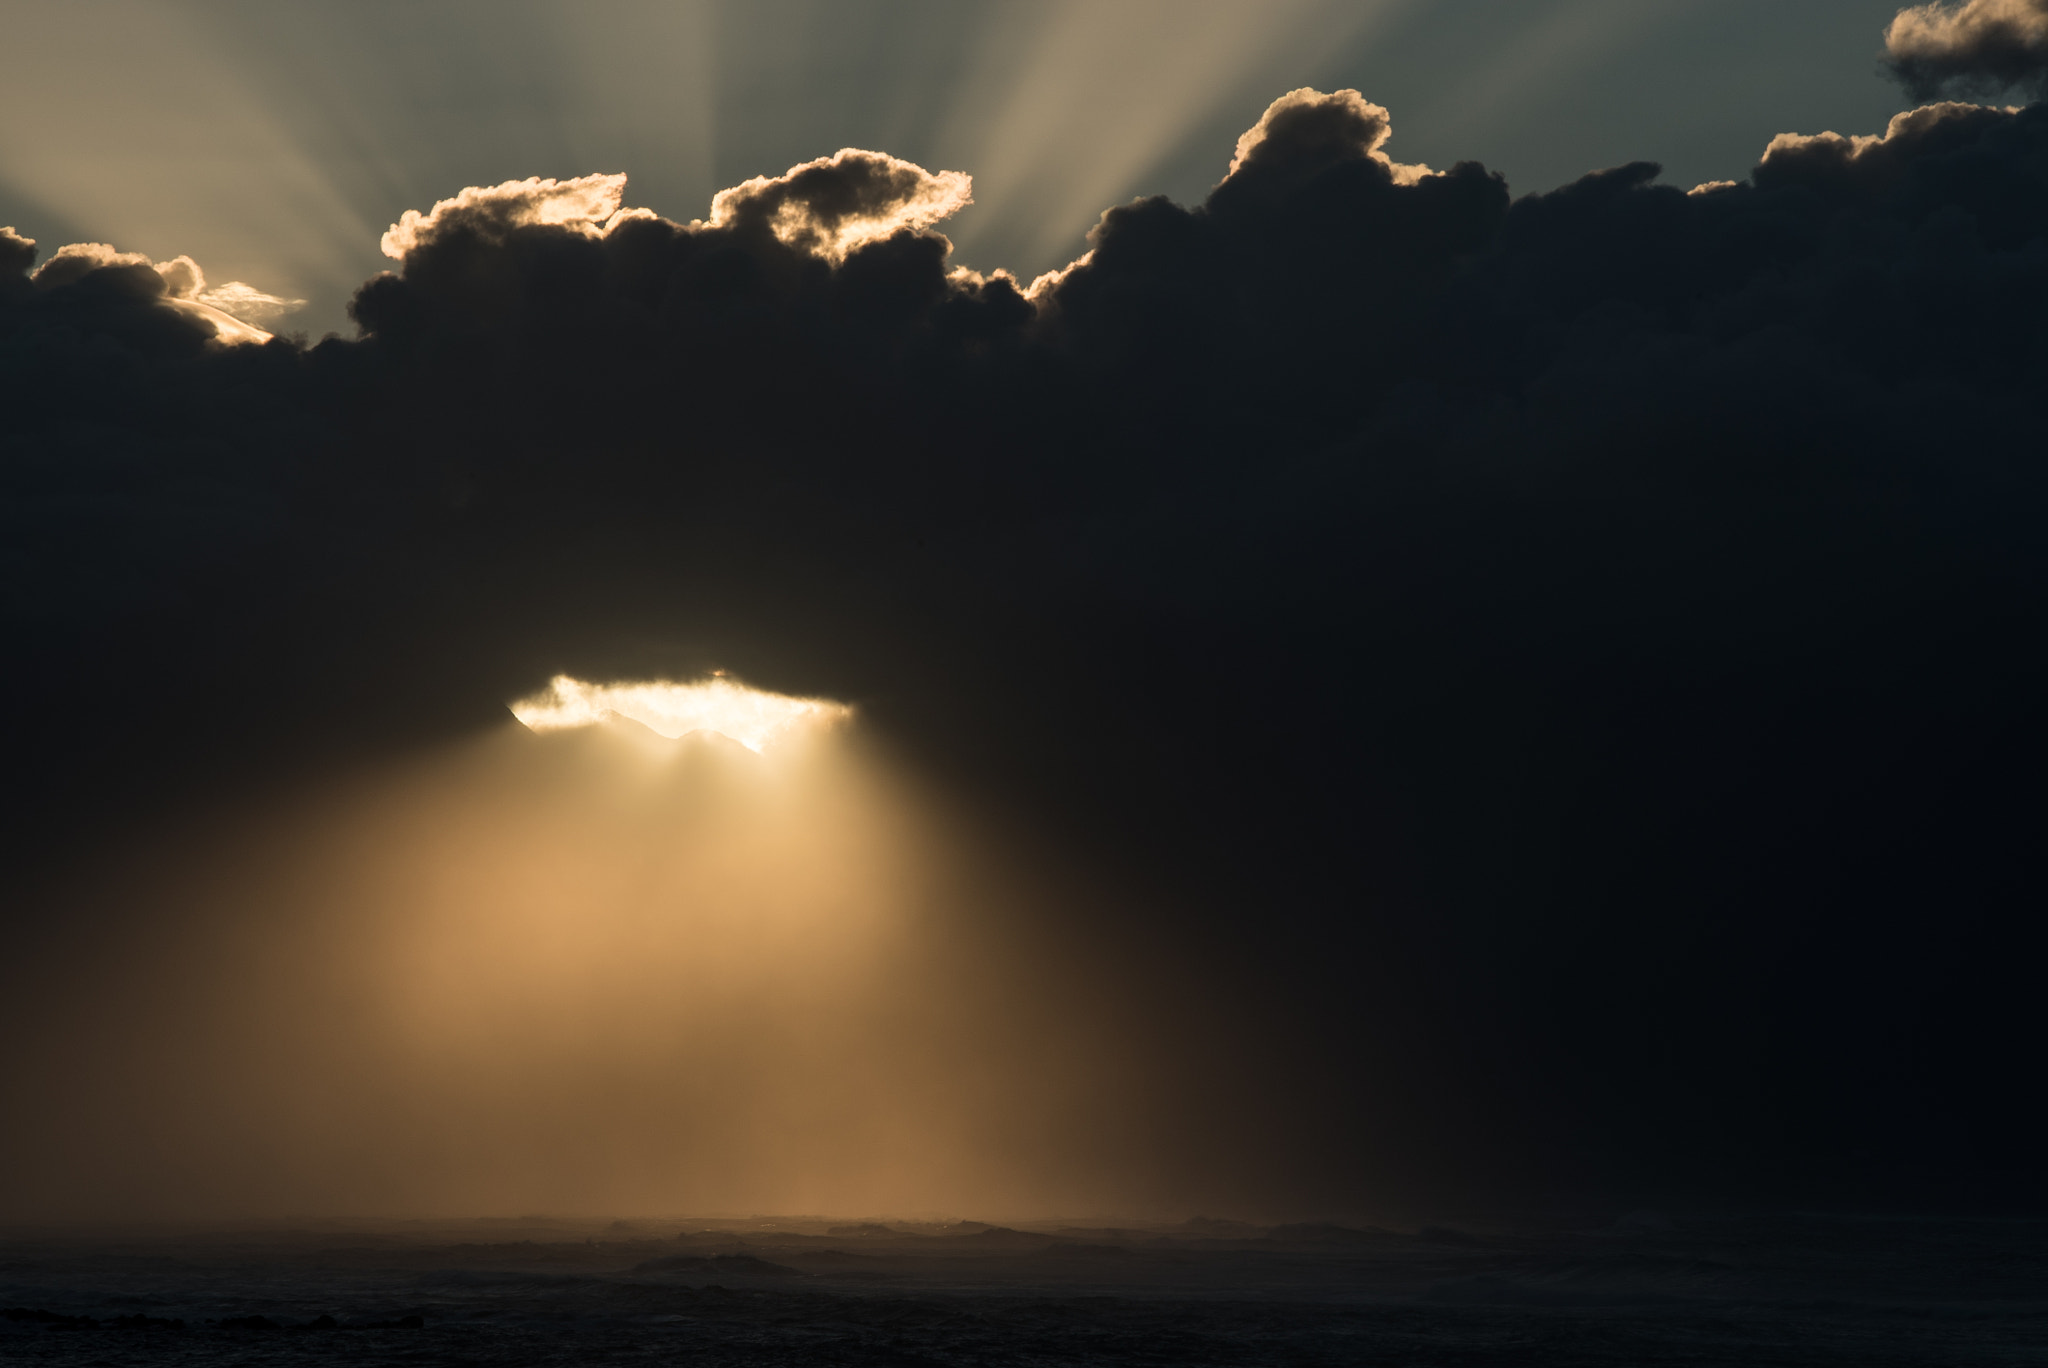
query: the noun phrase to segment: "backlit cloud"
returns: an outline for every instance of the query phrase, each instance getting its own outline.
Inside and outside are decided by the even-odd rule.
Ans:
[[[1253,174],[1266,167],[1301,166],[1317,171],[1338,160],[1370,159],[1386,167],[1397,184],[1410,184],[1431,172],[1427,166],[1397,164],[1380,150],[1393,132],[1388,110],[1368,101],[1354,89],[1327,94],[1310,89],[1299,89],[1273,102],[1255,126],[1239,138],[1228,175]]]
[[[132,292],[212,328],[216,339],[229,343],[263,343],[272,335],[256,325],[282,316],[303,305],[303,301],[271,295],[239,280],[209,289],[202,268],[189,256],[181,255],[164,262],[153,262],[145,255],[120,251],[109,244],[88,242],[63,245],[30,277],[32,285],[45,290],[73,284],[99,273],[121,278]],[[33,250],[33,241],[14,237],[14,242]]]
[[[2007,120],[2007,112],[1964,103],[1946,102],[1906,111],[1893,117],[1882,135],[1845,135],[1831,131],[1812,135],[1786,133],[1776,136],[1767,147],[1756,175],[1763,184],[1782,184],[1793,179],[1842,172],[1879,178],[1904,169],[1933,139],[1999,125]]]
[[[25,276],[34,260],[36,249],[35,239],[24,236],[11,226],[0,226],[0,273],[19,273]]]
[[[401,261],[411,251],[441,236],[464,230],[499,241],[516,228],[531,225],[558,225],[596,237],[607,221],[620,211],[627,178],[625,174],[594,174],[563,181],[535,177],[488,187],[469,187],[454,197],[437,202],[430,211],[407,210],[383,236],[380,245],[384,255]]]
[[[715,195],[709,218],[690,225],[693,230],[740,232],[764,230],[789,247],[837,262],[864,245],[904,231],[923,231],[972,202],[972,178],[960,172],[934,172],[883,153],[850,149],[794,167],[780,176],[759,176]],[[622,208],[627,178],[624,174],[598,174],[566,180],[534,178],[487,187],[471,187],[425,211],[409,210],[382,236],[383,254],[402,261],[413,251],[463,232],[496,242],[522,227],[541,225],[565,228],[591,238],[601,237],[622,221],[656,218],[650,211]]]
[[[49,216],[31,229],[46,241],[70,238],[111,242],[161,258],[187,250],[221,274],[258,282],[291,297],[346,289],[373,265],[377,228],[392,211],[350,175],[350,159],[333,145],[351,141],[350,119],[334,111],[318,126],[330,139],[326,146],[301,135],[313,122],[294,119],[275,96],[276,62],[249,60],[220,36],[237,22],[217,0],[105,0],[90,7],[14,6],[7,11],[9,50],[20,56],[0,90],[0,186],[20,191]],[[271,4],[260,8],[286,20],[313,7]],[[315,83],[300,79],[292,91],[302,98]]]
[[[964,252],[986,262],[986,252],[1027,271],[1069,252],[1104,206],[1153,187],[1144,183],[1222,111],[1272,90],[1273,73],[1287,73],[1293,85],[1413,7],[1400,0],[1119,0],[1048,0],[996,8],[964,60],[941,131],[945,156],[976,170],[979,209],[960,231]]]
[[[712,731],[759,752],[809,726],[832,723],[850,716],[849,708],[826,700],[796,698],[750,688],[722,675],[688,684],[664,681],[594,684],[558,675],[545,690],[510,706],[517,720],[536,732],[596,726],[614,715],[632,720],[663,736],[674,740],[694,731]]]
[[[1992,93],[2013,88],[2048,93],[2048,0],[1963,0],[1959,3],[1929,3],[1901,10],[1886,33],[1887,59],[1892,70],[1917,97],[1925,98],[1945,90],[1961,93]]]
[[[972,179],[962,172],[933,171],[885,154],[848,148],[832,156],[800,165],[777,177],[757,177],[714,196],[709,224],[716,228],[766,227],[783,243],[837,262],[859,246],[903,232],[924,230],[972,203]]]
[[[220,286],[201,289],[191,297],[197,301],[253,325],[259,325],[282,318],[304,305],[305,301],[271,294],[241,281],[230,281]]]

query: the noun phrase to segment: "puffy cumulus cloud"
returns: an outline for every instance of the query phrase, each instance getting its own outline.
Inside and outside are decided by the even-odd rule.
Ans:
[[[182,254],[170,261],[154,263],[153,268],[164,281],[167,293],[174,298],[194,298],[207,288],[203,271],[190,256]]]
[[[1883,135],[1847,135],[1831,132],[1809,135],[1789,133],[1776,136],[1768,145],[1757,172],[1758,183],[1769,185],[1847,176],[1875,183],[1905,174],[1926,163],[1927,154],[1938,149],[1955,150],[1980,143],[1987,132],[2007,127],[2014,111],[1946,101],[1894,115]]]
[[[1085,258],[1033,286],[954,268],[933,225],[968,186],[874,154],[848,153],[734,189],[703,223],[620,213],[616,177],[473,192],[408,221],[402,267],[357,294],[358,339],[224,348],[164,301],[199,275],[81,247],[0,293],[0,717],[10,718],[8,841],[92,819],[94,803],[327,746],[346,753],[483,724],[551,678],[685,678],[721,664],[779,693],[853,699],[903,753],[1170,888],[1174,937],[1201,937],[1290,1006],[1245,1028],[1246,1049],[1332,1101],[1315,1154],[1405,1143],[1418,1173],[1445,1153],[1575,1183],[1576,1137],[1597,1132],[1667,1189],[1695,1174],[1826,1172],[1851,1145],[1879,1146],[1882,1161],[2028,1165],[2041,1102],[2004,1084],[2044,1043],[2031,1016],[2040,933],[2011,914],[2037,880],[2031,794],[2048,753],[2039,700],[2048,683],[2048,468],[2035,455],[2048,415],[2048,110],[1929,106],[1870,136],[1781,138],[1740,181],[1689,194],[1640,161],[1523,197],[1476,163],[1408,176],[1384,159],[1388,118],[1357,95],[1308,93],[1278,101],[1203,203],[1145,199],[1104,213]],[[1377,1039],[1410,1041],[1407,1069],[1373,1073]],[[1466,1032],[1475,1020],[1509,1023],[1515,1054]],[[1460,1143],[1480,1114],[1515,1153]],[[1161,932],[1130,902],[1132,944]]]
[[[457,233],[471,233],[500,241],[517,228],[536,225],[554,226],[594,236],[621,210],[627,178],[624,174],[596,174],[563,181],[535,177],[488,187],[469,187],[453,198],[437,202],[429,211],[407,210],[380,240],[384,255],[401,261],[418,247]]]
[[[108,272],[102,279],[118,277],[145,296],[159,297],[169,293],[169,284],[145,255],[121,252],[107,243],[87,243],[64,244],[41,266],[32,273],[31,280],[36,286],[45,290],[75,283],[94,273]]]
[[[29,277],[34,287],[45,291],[92,281],[97,287],[122,290],[200,325],[213,338],[225,344],[262,343],[272,335],[255,324],[278,318],[303,305],[304,301],[270,295],[238,280],[209,290],[202,270],[192,258],[183,254],[165,262],[153,262],[145,255],[124,252],[104,243],[73,243],[62,246]],[[29,252],[27,260],[33,261],[33,242],[16,238]]]
[[[1026,297],[1035,301],[1041,296],[1048,296],[1076,270],[1088,266],[1093,260],[1094,252],[1091,248],[1065,266],[1044,272],[1032,280],[1024,291]]]
[[[931,172],[913,163],[881,153],[850,149],[790,169],[781,176],[755,178],[714,196],[709,226],[727,229],[765,228],[786,244],[837,262],[861,246],[905,232],[922,232],[972,203],[972,179],[962,172]]]
[[[1959,0],[1955,3],[1928,3],[1901,10],[1888,27],[1886,37],[1887,62],[1893,73],[1920,99],[1944,92],[1988,93],[2017,88],[2048,94],[2048,0]]]
[[[1239,394],[1268,404],[1278,385],[1294,398],[1272,412],[1298,439],[1340,424],[1395,374],[1389,363],[1412,342],[1426,310],[1461,262],[1480,252],[1497,233],[1510,200],[1505,181],[1473,162],[1442,173],[1394,164],[1381,150],[1392,133],[1388,113],[1353,91],[1298,90],[1274,102],[1238,144],[1229,172],[1201,205],[1182,206],[1157,197],[1109,210],[1091,233],[1087,256],[1033,283],[1028,296],[1043,311],[1045,336],[1078,362],[1120,367],[1126,387],[1168,413],[1197,411],[1201,395]]]
[[[1239,138],[1227,178],[1307,175],[1340,161],[1371,160],[1381,165],[1398,184],[1410,184],[1431,173],[1427,165],[1394,163],[1381,149],[1393,134],[1388,110],[1366,100],[1357,90],[1346,89],[1327,94],[1303,87],[1273,101],[1256,125]]]

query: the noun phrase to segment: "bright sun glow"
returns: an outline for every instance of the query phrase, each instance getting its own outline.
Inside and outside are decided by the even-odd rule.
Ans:
[[[796,698],[753,689],[720,675],[689,685],[663,681],[599,685],[557,675],[546,690],[510,705],[515,718],[536,732],[597,725],[613,715],[628,718],[671,740],[697,730],[719,733],[757,752],[807,726],[832,723],[850,716],[851,708],[828,700]]]

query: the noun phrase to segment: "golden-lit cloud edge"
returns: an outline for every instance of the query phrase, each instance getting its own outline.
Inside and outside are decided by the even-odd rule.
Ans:
[[[721,674],[697,682],[644,681],[597,684],[558,674],[544,690],[508,705],[515,718],[532,731],[543,732],[596,726],[615,716],[629,719],[671,740],[698,731],[714,732],[760,753],[803,732],[844,722],[852,716],[852,708],[827,699],[793,697],[755,689]]]
[[[1886,60],[1892,71],[1917,97],[1925,98],[1944,91],[1985,93],[2030,86],[2038,97],[2048,76],[2048,0],[1956,0],[1952,3],[1925,3],[1900,10],[1886,30]]]
[[[674,226],[687,233],[756,229],[836,266],[861,247],[904,233],[931,235],[952,249],[934,227],[974,202],[974,180],[962,171],[934,171],[885,153],[847,148],[772,176],[758,176],[714,195],[709,217]],[[468,233],[494,239],[539,224],[601,239],[628,223],[659,218],[652,210],[625,206],[626,174],[600,173],[561,180],[537,177],[466,189],[425,211],[407,210],[380,239],[384,254],[398,263],[443,239]],[[212,326],[217,341],[227,344],[268,342],[272,335],[260,325],[303,305],[237,280],[212,288],[189,255],[158,263],[99,242],[65,245],[31,277],[39,288],[64,284],[104,267],[136,268],[137,282],[171,309]],[[1256,174],[1269,146],[1287,146],[1307,128],[1341,136],[1349,154],[1374,164],[1396,185],[1408,187],[1443,175],[1425,164],[1398,162],[1383,150],[1394,132],[1390,113],[1351,88],[1328,93],[1302,87],[1277,98],[1241,137],[1219,189]],[[1849,138],[1836,134],[1780,134],[1765,150],[1759,169],[1821,149],[1843,151],[1852,160],[1974,107],[1945,101],[1900,113],[1883,135]],[[1023,285],[1008,270],[980,271],[956,266],[947,274],[956,289],[973,290],[1003,280],[1034,305],[1046,308],[1060,283],[1092,261],[1100,223],[1080,257]],[[1743,182],[1715,181],[1694,188],[1697,195],[1734,188]],[[1985,5],[1975,0],[1945,19],[1977,13]],[[33,242],[6,231],[10,241],[32,252]],[[1921,11],[1905,11],[1901,25]]]
[[[84,242],[62,246],[29,277],[33,286],[46,290],[70,283],[96,271],[112,268],[127,270],[135,288],[182,315],[212,327],[215,340],[227,344],[264,343],[273,335],[257,324],[276,319],[302,306],[306,301],[271,295],[239,280],[210,288],[198,263],[186,254],[158,263],[141,254],[123,252],[106,243]],[[0,228],[8,243],[33,251],[34,240],[19,236],[12,228]]]

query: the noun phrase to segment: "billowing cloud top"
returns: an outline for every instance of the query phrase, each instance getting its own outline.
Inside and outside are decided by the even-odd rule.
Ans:
[[[1951,143],[2005,122],[2007,112],[1947,101],[1894,115],[1883,135],[1843,135],[1832,131],[1813,135],[1779,134],[1768,144],[1757,177],[1763,184],[1790,183],[1799,178],[1841,173],[1881,178],[1906,170],[1918,155],[1944,142]]]
[[[789,246],[837,263],[861,246],[904,232],[921,232],[972,202],[971,177],[959,172],[929,172],[916,164],[876,152],[845,148],[833,156],[796,166],[779,176],[754,178],[714,196],[710,218],[692,226],[701,229],[768,232]],[[599,174],[562,181],[538,178],[468,189],[425,212],[410,209],[383,235],[383,254],[401,261],[420,248],[464,232],[497,242],[518,228],[536,225],[561,227],[595,239],[625,221],[654,218],[649,211],[622,209],[626,175]]]
[[[1271,103],[1257,124],[1240,137],[1226,180],[1264,174],[1311,173],[1339,161],[1369,159],[1386,169],[1397,184],[1410,184],[1431,172],[1426,165],[1396,163],[1381,150],[1392,134],[1391,116],[1385,108],[1366,100],[1357,90],[1347,89],[1328,94],[1302,87]]]
[[[793,168],[778,177],[757,177],[716,195],[709,224],[717,228],[765,227],[786,244],[837,262],[865,244],[906,232],[921,232],[972,203],[972,178],[962,172],[930,172],[913,163],[880,153],[850,148]]]
[[[1959,0],[1955,3],[1929,3],[1901,10],[1886,33],[1887,59],[1892,70],[1916,96],[1923,99],[1945,91],[1961,93],[1990,93],[2010,89],[2048,90],[2048,7],[2048,0]]]
[[[261,343],[272,335],[255,325],[287,314],[305,302],[268,294],[240,280],[209,288],[202,269],[190,256],[181,255],[166,262],[152,262],[144,255],[122,252],[106,243],[65,244],[28,278],[37,289],[48,290],[79,282],[91,276],[108,283],[117,281],[139,299],[152,300],[210,330],[213,337],[222,343]],[[33,263],[34,241],[20,237],[10,228],[0,230],[0,267],[12,254],[24,270]]]
[[[380,245],[385,256],[401,260],[417,247],[458,232],[477,233],[491,240],[501,240],[515,228],[532,225],[553,225],[596,236],[620,210],[627,179],[625,174],[595,174],[563,181],[535,177],[488,187],[470,187],[455,197],[437,202],[429,211],[408,210],[385,232]]]

